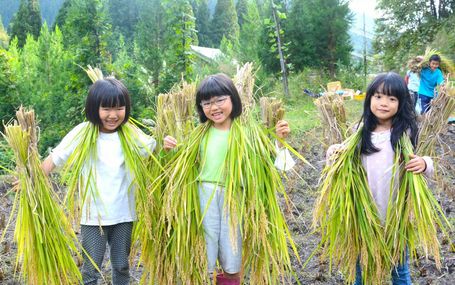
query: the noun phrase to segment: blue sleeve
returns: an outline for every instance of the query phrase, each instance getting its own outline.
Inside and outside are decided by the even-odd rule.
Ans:
[[[437,83],[439,86],[442,82],[443,84],[444,78],[442,72],[439,68],[438,70],[439,71],[438,74]]]

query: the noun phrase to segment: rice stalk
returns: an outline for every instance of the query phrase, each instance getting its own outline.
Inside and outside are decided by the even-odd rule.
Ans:
[[[190,133],[194,129],[195,113],[194,107],[196,88],[195,84],[189,84],[184,81],[179,85],[176,85],[168,94],[160,94],[157,98],[157,107],[156,116],[157,124],[155,133],[158,140],[162,140],[167,135],[171,135],[179,142],[183,142]]]
[[[362,277],[364,284],[382,284],[381,282],[390,271],[391,267],[390,256],[383,235],[383,228],[376,205],[369,189],[365,171],[361,163],[359,144],[361,139],[361,131],[359,130],[345,141],[345,146],[339,153],[333,164],[326,166],[321,177],[320,194],[315,204],[313,225],[321,232],[321,239],[320,246],[322,250],[322,259],[328,259],[331,271],[333,265],[339,267],[345,276],[346,283],[353,283],[356,275],[356,264],[358,259],[362,268]]]
[[[41,163],[37,147],[36,125],[33,110],[27,111],[21,107],[16,114],[19,123],[15,122],[6,126],[4,136],[14,153],[20,192],[16,193],[15,203],[20,203],[12,208],[18,208],[14,238],[17,244],[17,251],[16,270],[21,269],[21,278],[28,284],[77,284],[83,280],[72,254],[82,258],[77,249],[77,238],[65,213],[59,205],[57,196],[53,191],[51,183],[41,167]]]
[[[385,232],[385,238],[392,257],[393,264],[403,263],[407,247],[412,257],[415,258],[417,250],[421,250],[426,258],[433,257],[435,261],[437,268],[441,268],[440,246],[437,234],[438,228],[448,237],[447,229],[451,229],[451,225],[445,216],[441,207],[429,188],[423,175],[419,174],[414,174],[405,170],[403,165],[409,161],[409,157],[413,152],[413,146],[408,136],[403,136],[396,152],[395,165],[395,172],[399,170],[400,176],[400,183],[398,191],[392,191],[390,197],[395,197],[389,200],[389,204],[387,214]],[[401,158],[404,158],[401,165],[400,163]]]
[[[277,122],[283,119],[284,115],[284,109],[282,106],[282,101],[279,99],[271,97],[261,97],[260,99],[261,115],[262,121],[264,125],[268,128],[272,128],[275,127]]]
[[[243,111],[242,109],[242,117],[247,117],[250,113],[254,106],[254,88],[255,76],[253,72],[253,63],[245,63],[242,67],[238,68],[236,74],[233,79],[234,84],[238,91],[241,99]]]
[[[441,89],[437,97],[434,98],[431,103],[431,107],[424,117],[424,119],[419,132],[419,140],[416,152],[420,155],[424,155],[434,157],[436,157],[436,146],[442,143],[440,136],[446,130],[448,126],[447,122],[455,110],[455,89],[448,80],[445,89]]]
[[[446,56],[436,49],[433,49],[428,47],[427,49],[426,47],[425,53],[423,56],[424,60],[417,64],[417,69],[420,73],[421,68],[429,67],[429,61],[430,57],[434,54],[438,54],[441,57],[440,68],[444,73],[451,73],[453,74],[455,70],[455,66],[454,63],[451,58]]]
[[[104,76],[102,72],[98,67],[94,68],[90,65],[87,65],[87,69],[86,69],[82,67],[82,68],[87,74],[93,83],[104,78]]]
[[[199,160],[200,143],[210,124],[198,126],[187,138],[187,145],[180,147],[167,164],[165,170],[159,178],[153,182],[151,192],[163,193],[159,227],[156,238],[160,244],[155,258],[161,261],[157,266],[154,277],[158,280],[159,284],[195,284],[208,284],[206,253],[201,211],[199,203],[197,178],[200,170],[195,165]]]
[[[334,93],[330,92],[326,92],[323,96],[315,100],[314,102],[318,109],[323,128],[323,132],[324,142],[327,147],[334,144],[338,144],[344,141],[347,137],[347,131],[346,114],[343,99],[338,95]]]

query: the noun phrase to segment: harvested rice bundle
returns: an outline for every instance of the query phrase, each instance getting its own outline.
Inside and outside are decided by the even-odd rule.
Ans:
[[[455,90],[448,80],[445,89],[441,89],[438,96],[432,100],[430,109],[426,114],[419,132],[419,141],[417,149],[417,153],[420,155],[425,155],[433,157],[437,156],[435,148],[437,144],[441,144],[440,134],[444,132],[448,125],[447,122],[450,117],[453,113],[455,109]]]
[[[429,60],[432,55],[437,54],[441,57],[440,67],[443,72],[447,74],[448,73],[453,73],[455,70],[455,66],[452,60],[448,57],[441,53],[437,50],[435,49],[427,48],[424,55],[423,56],[424,60],[417,64],[417,68],[419,72],[422,68],[429,67]]]
[[[384,280],[386,274],[390,274],[390,256],[384,239],[383,230],[378,211],[368,185],[365,171],[361,163],[359,144],[361,140],[361,129],[345,141],[344,147],[339,153],[334,163],[325,167],[321,177],[320,195],[316,202],[314,213],[314,226],[321,232],[321,239],[320,246],[322,250],[322,259],[329,259],[331,271],[333,263],[342,270],[346,283],[353,283],[356,275],[356,266],[358,259],[362,269],[363,284],[381,284],[380,280]]]
[[[168,94],[159,94],[157,101],[157,122],[156,135],[158,139],[162,139],[167,135],[171,135],[179,141],[184,141],[184,140],[194,128],[195,115],[194,105],[196,88],[194,84],[189,84],[183,81],[180,86],[175,86]]]
[[[334,93],[330,92],[326,92],[323,96],[315,100],[314,102],[318,109],[320,118],[323,126],[323,130],[324,142],[326,146],[328,146],[339,143],[343,142],[346,138],[347,134],[346,114],[343,100],[340,96]]]
[[[87,69],[82,68],[87,74],[93,83],[94,82],[104,78],[104,76],[102,72],[99,68],[93,68],[90,64],[89,66],[88,64]]]
[[[292,267],[288,247],[298,256],[297,251],[279,205],[277,195],[284,196],[287,201],[281,178],[274,166],[270,155],[275,151],[275,147],[268,137],[268,133],[253,120],[243,125],[242,120],[235,119],[231,127],[229,142],[229,153],[224,166],[227,172],[225,184],[225,206],[229,211],[233,229],[237,228],[236,220],[245,221],[241,227],[243,239],[243,265],[246,272],[250,272],[250,284],[278,284],[280,280],[291,283]],[[158,280],[164,284],[174,284],[179,280],[184,284],[204,284],[208,282],[204,234],[202,218],[198,195],[198,186],[200,143],[210,127],[210,123],[206,123],[197,128],[189,138],[187,147],[181,148],[165,168],[165,174],[160,179],[168,181],[163,192],[163,219],[162,224],[167,225],[166,231],[167,239],[166,249],[162,255],[161,273]],[[153,191],[158,191],[160,182],[154,184]]]
[[[437,233],[438,228],[448,236],[447,229],[452,228],[439,204],[428,187],[424,177],[420,174],[414,174],[401,168],[400,160],[404,157],[404,163],[409,162],[409,157],[413,152],[413,146],[408,136],[401,136],[399,148],[396,152],[395,165],[395,172],[399,172],[400,181],[398,191],[393,191],[394,187],[391,187],[391,196],[395,199],[390,199],[387,214],[385,230],[385,239],[391,255],[394,264],[402,264],[405,256],[407,247],[412,257],[416,257],[417,250],[421,250],[426,258],[433,257],[439,270],[441,266],[440,249]],[[392,185],[396,184],[392,181]]]
[[[263,124],[268,128],[272,128],[275,127],[277,122],[283,119],[284,115],[284,110],[282,107],[282,103],[280,99],[278,99],[271,97],[261,97],[260,100],[261,112],[261,116]]]
[[[253,72],[253,63],[247,63],[241,67],[237,69],[237,73],[234,77],[233,81],[239,93],[242,103],[243,112],[243,116],[248,115],[253,107],[254,103],[254,94],[253,89],[254,91],[255,76]]]
[[[72,254],[76,254],[80,259],[81,256],[77,249],[77,238],[63,210],[57,202],[58,198],[53,191],[52,185],[41,167],[41,163],[37,147],[37,143],[35,119],[33,110],[27,111],[21,107],[16,114],[19,124],[16,122],[5,126],[5,131],[3,135],[14,152],[20,191],[16,193],[13,209],[18,208],[14,237],[17,244],[17,253],[16,270],[21,267],[23,280],[28,284],[77,284],[83,280]]]

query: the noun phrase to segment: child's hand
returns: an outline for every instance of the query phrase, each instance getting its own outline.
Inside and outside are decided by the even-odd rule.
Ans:
[[[291,130],[290,129],[288,122],[284,120],[281,120],[277,122],[276,127],[276,134],[279,138],[284,139],[289,135]]]
[[[426,169],[426,163],[424,159],[423,158],[416,155],[411,154],[410,157],[410,161],[406,164],[405,169],[414,173],[414,174],[418,174],[424,172]]]
[[[290,134],[290,128],[288,122],[284,120],[281,120],[277,122],[276,127],[276,133],[277,137],[283,140]],[[282,145],[279,141],[277,146],[282,147]]]
[[[166,136],[164,139],[163,149],[166,151],[168,151],[176,147],[177,143],[176,139],[171,136]]]

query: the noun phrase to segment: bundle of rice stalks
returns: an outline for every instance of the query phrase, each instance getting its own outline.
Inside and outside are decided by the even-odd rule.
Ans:
[[[416,152],[420,155],[424,155],[434,157],[436,157],[436,146],[443,143],[441,140],[440,135],[447,129],[448,123],[447,125],[448,120],[455,110],[455,89],[449,81],[447,81],[445,89],[441,89],[438,96],[432,100],[430,110],[426,113],[419,132],[419,140],[417,150]]]
[[[279,204],[277,195],[283,196],[287,200],[281,178],[274,166],[271,154],[275,151],[275,147],[268,137],[268,133],[254,121],[242,126],[242,120],[235,119],[231,127],[228,154],[224,167],[226,180],[224,184],[225,209],[230,211],[231,239],[238,233],[233,231],[239,226],[239,221],[244,221],[240,226],[243,239],[243,264],[245,271],[250,273],[250,284],[277,284],[281,282],[291,283],[292,267],[288,248],[291,248],[298,260],[297,251]],[[163,192],[162,223],[165,227],[160,230],[159,234],[165,242],[161,254],[156,257],[162,261],[157,271],[160,284],[175,284],[179,281],[183,284],[207,284],[208,280],[204,231],[202,220],[205,210],[200,208],[198,194],[198,178],[201,161],[200,144],[211,125],[209,122],[198,127],[189,137],[187,147],[181,148],[166,167],[166,171],[160,179],[166,182]],[[159,180],[152,191],[159,191]]]
[[[183,142],[190,133],[194,129],[195,113],[194,107],[196,88],[195,84],[189,84],[184,81],[179,85],[175,86],[168,94],[159,94],[157,101],[157,111],[156,115],[157,125],[155,134],[158,139],[162,139],[167,135],[171,135],[179,142]]]
[[[18,122],[5,126],[5,131],[3,135],[14,152],[16,164],[16,169],[19,183],[13,209],[18,208],[14,238],[17,244],[17,255],[16,270],[21,267],[23,280],[28,284],[76,284],[82,281],[81,275],[73,257],[72,252],[81,258],[77,248],[77,239],[65,214],[57,202],[58,198],[54,193],[50,182],[41,167],[41,163],[37,147],[37,141],[34,111],[26,111],[21,107],[16,114]]]
[[[253,107],[254,103],[254,90],[255,76],[253,72],[253,63],[247,63],[238,69],[236,74],[233,79],[233,81],[239,93],[241,99],[243,110],[243,117],[247,116],[250,112]]]
[[[403,165],[409,161],[409,157],[413,152],[413,146],[408,136],[403,136],[400,140],[400,145],[396,153],[394,174],[400,167],[400,182],[398,191],[394,191],[393,187],[391,187],[391,196],[395,199],[390,199],[387,214],[385,230],[385,239],[391,255],[394,264],[402,264],[405,256],[407,247],[412,257],[416,257],[416,252],[419,248],[426,257],[432,256],[439,270],[441,266],[440,249],[437,233],[438,228],[448,236],[447,228],[450,230],[451,226],[439,204],[428,187],[424,177],[420,174],[417,175],[405,170]],[[400,166],[400,160],[404,158],[403,162]],[[396,184],[392,181],[392,185]]]
[[[408,61],[407,66],[411,72],[415,73],[420,72],[421,67],[420,66],[420,65],[424,59],[424,57],[422,56],[415,56]]]
[[[346,139],[347,135],[346,113],[345,111],[343,99],[338,95],[332,92],[326,92],[324,95],[314,101],[314,102],[318,109],[320,118],[323,126],[323,130],[324,142],[326,146],[328,146],[342,142]]]
[[[93,83],[96,81],[104,78],[104,76],[102,72],[99,68],[92,68],[90,64],[89,66],[88,64],[87,69],[82,68],[87,74]]]
[[[321,237],[322,259],[328,258],[331,270],[333,263],[339,267],[345,276],[346,283],[352,284],[355,280],[357,260],[359,260],[362,270],[363,284],[382,284],[381,280],[390,273],[390,256],[383,235],[383,228],[380,220],[379,213],[369,189],[365,171],[361,163],[360,150],[358,146],[361,139],[361,131],[359,130],[345,141],[343,149],[339,153],[334,163],[325,167],[321,177],[320,195],[316,203],[314,211],[314,226],[321,232]]]
[[[424,55],[423,56],[424,60],[420,62],[417,66],[419,72],[422,68],[429,67],[429,61],[430,57],[434,54],[438,54],[441,58],[440,66],[439,66],[444,73],[453,73],[455,70],[455,66],[452,60],[451,59],[440,52],[438,50],[430,48],[427,48]]]
[[[199,169],[194,165],[199,162],[200,143],[210,124],[205,124],[196,128],[188,137],[186,147],[180,147],[165,167],[165,170],[159,178],[153,182],[151,192],[156,193],[163,193],[161,212],[158,216],[160,217],[160,225],[155,237],[160,244],[156,247],[160,251],[151,257],[161,261],[155,268],[150,268],[147,272],[147,276],[142,278],[142,283],[157,282],[161,284],[196,284],[208,284],[206,252],[202,218],[198,195],[198,181]]]
[[[271,97],[261,97],[260,99],[261,115],[262,121],[264,125],[268,128],[271,128],[275,127],[276,123],[284,118],[284,108],[282,108],[282,103],[280,99],[278,99]]]

